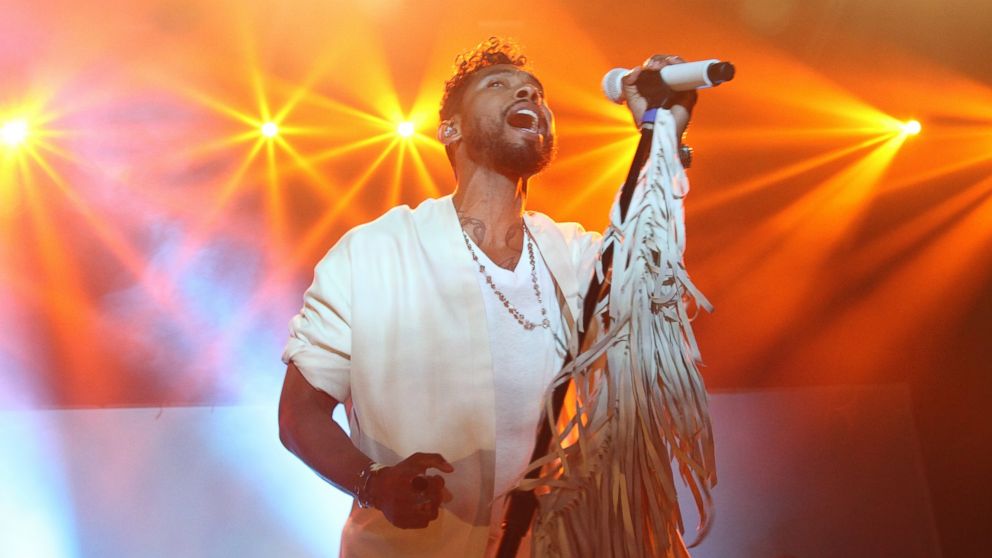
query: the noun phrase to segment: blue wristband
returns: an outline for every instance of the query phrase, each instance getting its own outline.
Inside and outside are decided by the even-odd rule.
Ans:
[[[658,108],[651,108],[646,110],[641,119],[640,125],[643,126],[647,122],[654,123],[656,119],[657,112]]]

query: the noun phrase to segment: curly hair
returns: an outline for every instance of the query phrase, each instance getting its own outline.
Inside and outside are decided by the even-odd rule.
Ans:
[[[479,44],[473,49],[458,55],[455,60],[455,74],[446,81],[444,93],[440,108],[440,120],[447,120],[457,113],[463,97],[466,84],[471,75],[478,71],[487,67],[499,64],[509,64],[523,68],[527,66],[527,58],[521,53],[518,45],[511,39],[505,39],[493,36]]]

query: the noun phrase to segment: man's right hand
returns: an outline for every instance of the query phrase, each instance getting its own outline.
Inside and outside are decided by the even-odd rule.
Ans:
[[[390,522],[397,527],[405,529],[417,529],[424,528],[438,516],[441,503],[450,500],[451,495],[444,487],[444,479],[437,475],[425,475],[427,469],[434,468],[447,473],[453,472],[454,468],[439,453],[414,453],[394,466],[388,466],[378,471],[372,479],[369,487],[372,505],[381,511]]]

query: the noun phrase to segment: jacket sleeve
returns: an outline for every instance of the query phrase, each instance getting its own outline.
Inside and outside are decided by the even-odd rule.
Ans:
[[[291,319],[289,326],[289,337],[282,356],[283,363],[294,363],[304,376],[314,387],[327,393],[342,403],[350,397],[351,345],[351,266],[347,234],[325,256],[316,266],[313,282],[304,295],[303,309]]]

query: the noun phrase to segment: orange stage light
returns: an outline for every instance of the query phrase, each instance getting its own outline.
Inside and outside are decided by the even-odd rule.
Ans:
[[[270,139],[276,137],[279,133],[279,129],[278,125],[274,122],[269,121],[264,123],[261,127],[260,130],[263,136]]]
[[[920,122],[916,120],[909,120],[901,126],[903,133],[907,135],[918,135],[921,131],[922,127]]]
[[[397,125],[397,132],[401,137],[408,138],[412,136],[416,132],[415,127],[413,123],[409,121],[403,121]]]
[[[22,145],[27,141],[29,134],[29,127],[27,121],[22,118],[17,118],[4,123],[0,130],[0,140],[5,145],[12,148],[18,147]]]

